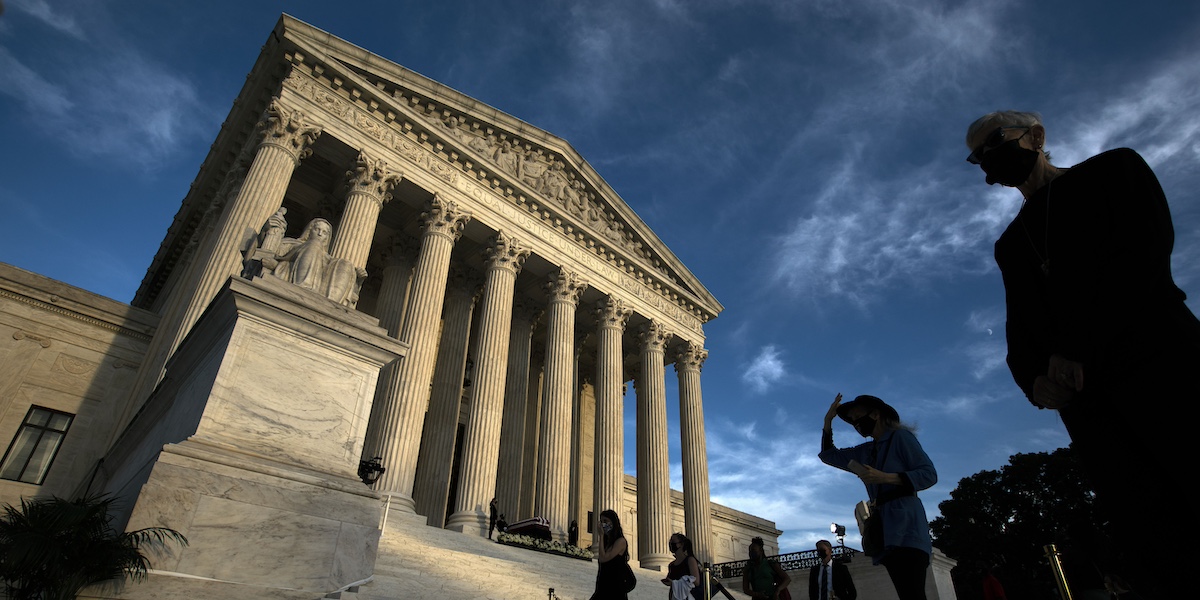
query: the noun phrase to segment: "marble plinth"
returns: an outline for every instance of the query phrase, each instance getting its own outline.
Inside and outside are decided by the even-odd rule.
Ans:
[[[127,529],[155,526],[171,527],[187,536],[191,544],[153,559],[155,593],[143,585],[128,587],[119,598],[228,598],[233,589],[254,590],[252,597],[291,597],[292,593],[318,598],[370,579],[375,561],[382,507],[380,495],[363,485],[356,474],[379,369],[406,352],[405,346],[386,336],[375,320],[279,280],[268,278],[251,281],[232,278],[180,347],[160,387],[109,456],[107,490],[132,502]]]

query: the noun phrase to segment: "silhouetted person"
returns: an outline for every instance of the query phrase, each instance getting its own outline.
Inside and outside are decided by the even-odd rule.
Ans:
[[[590,600],[627,600],[626,577],[630,575],[628,545],[618,515],[612,509],[606,509],[599,514],[599,526],[596,531],[600,542],[597,556],[598,568],[595,591]]]
[[[1003,277],[1007,307],[1008,365],[1017,384],[1036,407],[1058,410],[1097,495],[1098,505],[1112,526],[1118,547],[1130,553],[1143,546],[1147,522],[1170,530],[1173,554],[1179,561],[1146,560],[1140,553],[1125,557],[1134,588],[1153,598],[1182,598],[1195,594],[1191,573],[1177,565],[1195,565],[1200,559],[1198,520],[1181,516],[1170,499],[1190,498],[1190,459],[1195,453],[1189,431],[1200,416],[1200,323],[1184,303],[1185,295],[1175,284],[1170,271],[1174,235],[1169,205],[1155,175],[1138,153],[1126,148],[1104,152],[1068,169],[1054,166],[1044,150],[1046,131],[1038,114],[1008,111],[985,115],[972,124],[967,131],[968,160],[981,166],[989,184],[998,183],[1020,190],[1026,202],[995,244],[995,258]]]
[[[495,529],[498,515],[498,503],[496,498],[493,498],[489,504],[489,528],[488,539],[492,539],[492,536]]]
[[[815,546],[821,561],[810,570],[809,591],[810,600],[856,600],[857,592],[847,566],[843,562],[833,560],[833,550],[831,542],[824,540],[819,540]]]
[[[572,520],[569,526],[568,531],[568,544],[571,546],[577,546],[579,534],[578,524],[576,520]]]
[[[929,488],[937,482],[936,469],[910,428],[902,424],[897,411],[878,397],[863,394],[842,405],[842,395],[838,394],[825,415],[819,458],[828,465],[855,473],[865,485],[876,514],[882,519],[882,549],[871,556],[874,565],[884,565],[900,600],[926,600],[925,585],[932,548],[926,512],[916,492]],[[833,444],[832,422],[834,415],[851,424],[862,437],[871,437],[871,441],[850,448],[840,449]]]
[[[503,533],[507,531],[508,525],[506,517],[503,513],[499,515],[496,521],[496,529]]]

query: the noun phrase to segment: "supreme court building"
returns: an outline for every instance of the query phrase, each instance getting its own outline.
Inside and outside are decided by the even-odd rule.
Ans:
[[[155,568],[166,574],[300,590],[333,590],[370,577],[383,522],[404,517],[475,536],[486,535],[492,497],[510,522],[543,516],[558,540],[577,519],[582,547],[592,543],[591,527],[602,509],[618,511],[640,567],[664,568],[671,532],[685,531],[703,562],[741,559],[751,536],[764,536],[771,552],[780,533],[771,522],[710,503],[700,374],[706,357],[704,324],[722,312],[721,304],[566,141],[284,14],[269,37],[130,305],[0,264],[0,438],[11,440],[1,468],[0,501],[16,504],[20,497],[108,492],[124,500],[128,527],[168,526],[187,534],[192,543]],[[669,487],[667,414],[678,407],[682,451],[682,494]],[[360,478],[360,467],[375,457],[383,471],[369,487]],[[636,445],[636,477],[626,481],[625,444]],[[626,411],[636,412],[636,439],[623,436]],[[678,377],[678,399],[665,396],[667,376]]]

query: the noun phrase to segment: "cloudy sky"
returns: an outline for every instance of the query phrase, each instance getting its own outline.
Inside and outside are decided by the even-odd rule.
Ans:
[[[880,395],[913,424],[939,471],[940,482],[922,495],[931,518],[961,478],[1003,465],[1012,453],[1054,450],[1069,441],[1055,413],[1032,409],[1005,370],[1003,287],[991,257],[993,242],[1021,204],[1017,191],[985,186],[980,170],[965,162],[964,127],[985,111],[1010,108],[1041,111],[1056,164],[1067,166],[1105,149],[1132,146],[1155,168],[1171,203],[1176,225],[1175,276],[1182,288],[1200,297],[1200,2],[991,0],[781,0],[535,1],[346,3],[254,0],[193,2],[5,0],[0,27],[0,260],[123,301],[129,301],[279,13],[283,11],[568,140],[726,306],[725,312],[706,327],[710,354],[703,377],[712,499],[776,521],[784,550],[808,549],[835,522],[852,525],[851,506],[866,494],[855,477],[823,466],[816,458],[821,420],[835,393]],[[672,486],[680,487],[677,406],[670,405]],[[840,446],[861,440],[841,423],[834,432]]]

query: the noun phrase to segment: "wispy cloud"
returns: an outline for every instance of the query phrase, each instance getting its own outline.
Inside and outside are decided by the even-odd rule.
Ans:
[[[897,181],[872,180],[867,167],[850,154],[846,154],[837,172],[828,178],[812,211],[795,219],[787,233],[780,237],[772,260],[775,280],[799,295],[815,298],[840,297],[864,309],[885,297],[885,291],[895,287],[918,288],[931,281],[950,277],[965,272],[982,272],[990,268],[990,248],[982,241],[994,239],[1001,229],[1004,213],[1013,214],[1016,200],[1010,196],[995,203],[957,200],[951,192],[956,185],[941,179],[939,167],[923,167]],[[1005,211],[996,211],[996,204],[1012,207]],[[963,193],[958,198],[978,197]]]
[[[848,496],[860,492],[861,486],[855,478],[822,464],[818,458],[818,440],[806,441],[787,435],[776,438],[765,438],[753,427],[720,421],[707,430],[711,498],[714,502],[775,521],[777,527],[785,531],[780,541],[780,547],[794,549],[811,547],[823,530],[828,531],[829,523],[846,521],[847,512],[842,493]]]
[[[35,18],[41,22],[64,34],[80,40],[85,39],[85,34],[72,16],[57,13],[46,0],[9,0],[8,4],[11,8],[25,13]]]
[[[124,168],[133,167],[153,171],[179,152],[185,144],[194,143],[210,133],[218,117],[199,100],[194,85],[120,40],[120,33],[97,28],[92,39],[83,44],[70,15],[51,12],[46,3],[32,2],[24,5],[27,12],[74,39],[63,41],[56,52],[43,53],[34,60],[0,47],[0,68],[6,75],[0,82],[0,92],[20,103],[32,122],[48,137],[61,141],[69,152],[78,156],[105,158]],[[79,52],[91,52],[94,44],[106,44],[105,69],[99,70],[78,61]]]
[[[742,380],[750,386],[756,393],[764,393],[774,384],[784,378],[788,374],[781,358],[781,353],[775,345],[767,345],[761,349],[760,353],[753,359],[742,374]]]

